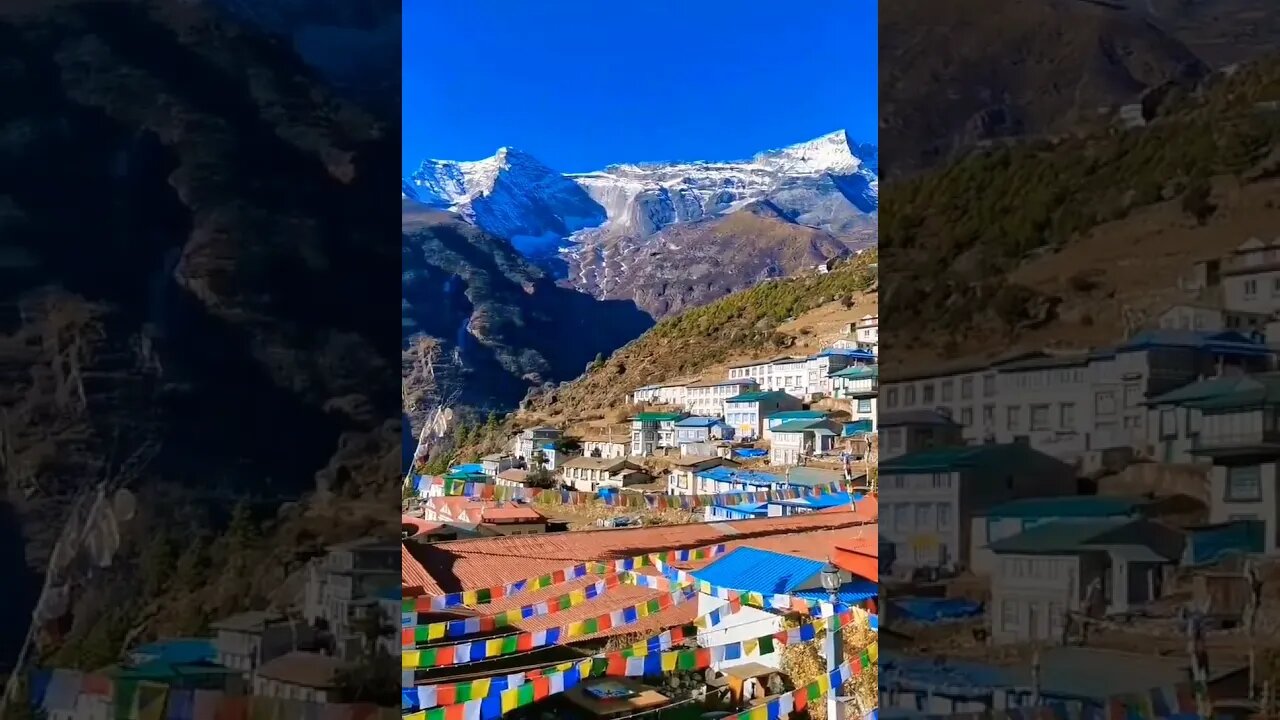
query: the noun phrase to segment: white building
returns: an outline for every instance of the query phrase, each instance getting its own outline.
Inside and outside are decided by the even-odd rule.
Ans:
[[[1189,331],[1158,329],[1142,332],[1114,348],[1076,353],[1032,353],[984,367],[960,366],[946,374],[907,379],[883,385],[885,413],[901,409],[932,409],[958,422],[965,442],[1028,442],[1034,448],[1090,471],[1101,468],[1107,453],[1119,451],[1148,452],[1148,399],[1168,392],[1203,377],[1244,370],[1260,370],[1271,366],[1273,352],[1237,333],[1201,333]]]
[[[864,367],[876,364],[876,355],[869,351],[828,348],[806,359],[806,374],[805,399],[814,399],[831,396],[833,392],[832,374],[849,367]]]
[[[650,481],[652,478],[644,472],[640,466],[624,458],[597,458],[584,456],[574,458],[564,463],[561,469],[561,480],[573,486],[575,490],[582,492],[594,492],[603,486],[625,487]]]
[[[1250,238],[1221,260],[1219,272],[1223,293],[1223,304],[1226,309],[1269,315],[1280,310],[1280,239],[1265,241],[1255,238]]]
[[[338,674],[345,664],[335,658],[317,653],[301,652],[291,652],[266,663],[260,668],[253,681],[254,695],[265,697],[312,702],[322,704],[336,701],[335,691],[339,688]]]
[[[762,437],[765,425],[765,418],[778,412],[802,410],[802,403],[798,398],[782,391],[750,391],[725,400],[722,415],[735,432],[735,436],[742,439],[754,439]]]
[[[740,378],[727,380],[698,382],[689,385],[683,406],[686,411],[698,416],[720,416],[723,411],[723,403],[725,399],[747,392],[759,389],[759,384],[753,380]]]
[[[857,341],[873,346],[878,346],[878,315],[865,315],[854,324],[853,333]]]
[[[972,518],[983,514],[989,508],[1018,498],[1070,495],[1076,494],[1076,474],[1070,466],[1021,444],[935,448],[880,461],[880,537],[894,545],[893,575],[908,574],[917,568],[959,569],[970,567],[970,535]]]
[[[481,462],[482,470],[484,474],[490,477],[495,477],[501,472],[509,469],[518,467],[521,463],[515,456],[504,453],[495,453],[482,457]]]
[[[635,405],[659,405],[684,406],[687,398],[687,384],[682,382],[650,385],[637,389],[630,394],[629,403]]]
[[[835,422],[825,420],[790,420],[775,426],[770,430],[771,439],[769,456],[771,465],[784,466],[801,464],[801,460],[828,455],[833,451],[840,434],[840,428]]]
[[[643,412],[631,417],[631,448],[630,455],[638,457],[650,456],[660,448],[676,448],[675,431],[675,423],[684,418],[685,414],[679,413]]]
[[[839,400],[848,400],[850,404],[850,421],[870,420],[872,427],[876,427],[878,397],[879,393],[878,366],[849,367],[832,374],[832,397]]]
[[[518,435],[514,444],[514,455],[529,464],[532,459],[534,450],[541,448],[548,444],[558,441],[561,437],[561,432],[556,428],[544,426],[524,430]]]
[[[301,621],[291,621],[284,614],[270,611],[251,611],[238,614],[212,623],[211,628],[215,634],[214,642],[217,653],[217,662],[225,667],[240,671],[244,677],[251,678],[259,667],[313,640],[311,626]]]
[[[693,495],[700,494],[698,473],[714,468],[721,468],[735,469],[740,466],[735,462],[717,456],[713,457],[683,456],[673,462],[667,478],[667,493],[674,495]]]
[[[1173,305],[1158,317],[1157,324],[1159,328],[1213,332],[1236,331],[1248,333],[1253,331],[1264,332],[1272,314],[1227,310],[1218,305],[1207,303],[1186,302]]]
[[[630,440],[628,436],[619,435],[616,439],[611,436],[596,436],[582,441],[583,454],[588,457],[596,457],[608,459],[627,457],[631,448]]]
[[[918,452],[932,448],[963,445],[960,426],[947,417],[937,412],[925,410],[886,413],[878,419],[879,459],[883,462],[906,454]]]
[[[1058,522],[1041,525],[989,545],[996,558],[991,584],[992,600],[992,639],[999,644],[1058,640],[1068,611],[1110,614],[1131,611],[1160,598],[1171,583],[1171,574],[1183,552],[1186,540],[1179,531],[1148,520],[1124,521]]]
[[[327,547],[327,555],[312,560],[309,564],[303,604],[304,620],[310,623],[325,622],[340,648],[355,633],[351,625],[352,609],[357,602],[365,598],[375,597],[389,587],[394,587],[400,572],[400,548],[397,543],[381,541],[375,538],[367,538]],[[445,498],[431,498],[427,502],[441,502]]]
[[[759,390],[769,392],[785,392],[803,400],[807,391],[807,357],[782,356],[774,358],[733,366],[729,370],[729,378],[735,380],[750,380],[755,382]]]

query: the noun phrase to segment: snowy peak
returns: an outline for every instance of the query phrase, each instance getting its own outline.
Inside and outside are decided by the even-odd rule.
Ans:
[[[829,173],[846,174],[856,172],[862,162],[854,153],[846,131],[839,130],[815,139],[782,148],[761,153],[754,157],[753,162],[780,172],[799,174],[814,174]]]
[[[529,154],[506,146],[487,159],[466,162],[427,160],[406,181],[406,196],[413,195],[426,204],[452,210],[488,231],[520,244],[556,245],[575,231],[597,227],[612,234],[645,237],[673,224],[698,221],[735,211],[755,201],[768,201],[778,206],[788,220],[839,233],[866,226],[876,211],[878,187],[876,147],[869,145],[855,145],[843,129],[807,141],[757,154],[753,158],[737,161],[616,164],[595,172],[564,175],[553,170]]]
[[[519,237],[563,236],[582,228],[601,224],[605,219],[604,212],[577,184],[543,164],[531,155],[510,147],[502,147],[491,157],[475,161],[426,160],[405,182],[419,200],[427,204],[457,212],[468,220],[494,234],[514,240]]]

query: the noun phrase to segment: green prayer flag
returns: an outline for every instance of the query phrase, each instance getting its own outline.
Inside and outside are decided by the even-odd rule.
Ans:
[[[531,683],[527,683],[517,688],[517,706],[524,706],[534,703],[534,685]]]
[[[684,650],[680,650],[677,655],[676,669],[681,670],[692,670],[697,669],[697,656],[696,651]]]
[[[774,652],[775,639],[771,636],[760,638],[759,644],[760,654],[762,655],[766,655]]]

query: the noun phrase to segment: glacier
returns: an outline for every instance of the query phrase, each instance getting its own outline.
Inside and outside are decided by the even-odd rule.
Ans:
[[[453,211],[490,233],[509,239],[545,238],[552,234],[569,237],[581,230],[606,228],[611,235],[646,237],[676,223],[694,222],[735,211],[755,201],[769,201],[790,221],[837,233],[868,225],[868,218],[878,210],[878,154],[874,145],[854,143],[843,129],[802,143],[760,153],[744,161],[614,164],[596,172],[561,174],[526,153],[504,146],[492,157],[474,161],[426,160],[403,182],[405,195],[431,206]]]

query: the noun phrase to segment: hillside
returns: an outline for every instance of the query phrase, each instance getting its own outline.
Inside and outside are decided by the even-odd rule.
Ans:
[[[1099,108],[1134,102],[1143,92],[1169,82],[1201,77],[1208,68],[1180,41],[1137,13],[1079,0],[964,0],[942,3],[927,0],[886,3],[880,8],[882,78],[880,143],[894,160],[887,172],[896,177],[943,161],[956,149],[1003,138],[1063,133],[1095,118]]]
[[[883,200],[888,210],[883,253],[891,267],[901,269],[884,277],[885,302],[900,310],[886,318],[883,342],[889,355],[920,361],[982,352],[985,347],[1045,341],[1056,335],[1115,339],[1123,324],[1122,315],[1150,309],[1195,259],[1214,255],[1254,234],[1273,235],[1280,117],[1266,102],[1280,100],[1280,57],[1247,65],[1232,75],[1216,75],[1197,94],[1170,94],[1160,105],[1150,126],[1123,131],[1114,129],[1051,141],[1031,141],[980,151],[908,180],[889,184]]]
[[[674,225],[643,241],[628,237],[602,236],[596,245],[583,237],[583,246],[570,259],[570,275],[577,278],[573,285],[590,288],[603,298],[633,301],[657,320],[708,303],[771,278],[787,277],[810,270],[820,262],[875,245],[875,228],[853,231],[838,237],[829,232],[787,220],[773,204],[760,203],[718,219]]]
[[[598,300],[587,294],[560,286],[521,256],[509,242],[491,235],[451,213],[434,210],[408,199],[402,201],[402,327],[406,343],[413,344],[424,338],[433,338],[455,372],[450,383],[461,390],[460,404],[481,410],[504,410],[515,406],[531,388],[576,377],[599,354],[608,354],[652,326],[650,318],[628,301]]]
[[[816,350],[838,332],[840,325],[877,310],[873,287],[876,277],[870,265],[876,262],[876,252],[870,251],[850,260],[829,274],[768,281],[700,308],[690,310],[662,321],[577,380],[534,397],[516,419],[521,424],[582,418],[624,405],[627,393],[647,384],[700,375],[719,375],[727,364],[786,353]]]

